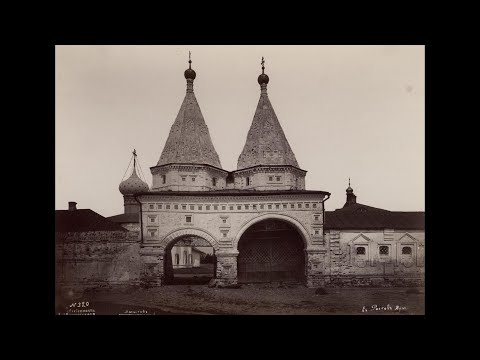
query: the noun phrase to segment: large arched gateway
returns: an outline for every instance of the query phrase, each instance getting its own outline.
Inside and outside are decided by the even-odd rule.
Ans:
[[[305,251],[304,242],[301,235],[294,226],[285,221],[276,219],[268,219],[256,223],[247,229],[241,237],[238,243],[238,283],[257,282],[294,281],[303,282],[305,279]]]

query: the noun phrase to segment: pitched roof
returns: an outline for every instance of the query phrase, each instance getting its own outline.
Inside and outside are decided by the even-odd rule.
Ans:
[[[291,165],[298,168],[299,166],[271,104],[266,91],[266,84],[262,90],[256,110],[243,150],[238,159],[237,165],[237,169],[241,169],[251,167],[257,165]]]
[[[325,211],[325,229],[335,229],[339,230],[344,229],[387,229],[410,230],[425,230],[425,212],[402,212],[390,211],[356,203],[334,211]]]
[[[222,168],[218,155],[213,145],[208,128],[205,122],[193,90],[193,81],[187,88],[187,92],[175,121],[171,128],[168,138],[157,165],[158,166],[174,163],[183,163],[206,164]]]
[[[139,223],[139,213],[124,213],[118,215],[107,217],[108,220],[113,222],[116,223]]]
[[[89,209],[80,209],[76,210],[55,210],[55,222],[56,232],[76,232],[99,231],[128,231],[116,223],[112,222],[99,214]]]

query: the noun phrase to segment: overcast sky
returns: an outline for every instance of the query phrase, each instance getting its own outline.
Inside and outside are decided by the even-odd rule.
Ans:
[[[89,208],[106,217],[123,213],[123,198],[118,189],[135,147],[146,181],[151,186],[151,176],[149,168],[156,165],[185,94],[186,82],[183,73],[188,67],[188,50],[192,52],[192,66],[197,75],[194,84],[195,93],[223,168],[230,171],[235,170],[261,93],[256,79],[261,72],[260,57],[265,56],[265,72],[269,77],[268,91],[269,97],[300,167],[307,171],[306,186],[308,190],[321,190],[331,192],[331,198],[325,203],[328,211],[344,206],[349,177],[359,203],[395,211],[424,211],[424,46],[191,46],[56,46],[56,209],[68,209],[67,202],[76,200],[78,209]]]

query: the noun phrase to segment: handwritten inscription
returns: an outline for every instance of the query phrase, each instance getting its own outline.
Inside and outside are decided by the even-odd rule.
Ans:
[[[381,306],[374,304],[369,307],[365,306],[362,307],[362,311],[363,313],[368,312],[382,312],[388,311],[399,312],[403,312],[407,310],[407,307],[397,305],[393,306],[389,304],[385,306]]]

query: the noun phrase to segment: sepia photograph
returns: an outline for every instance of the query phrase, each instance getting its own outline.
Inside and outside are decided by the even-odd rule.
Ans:
[[[425,45],[55,45],[55,315],[425,315]]]

